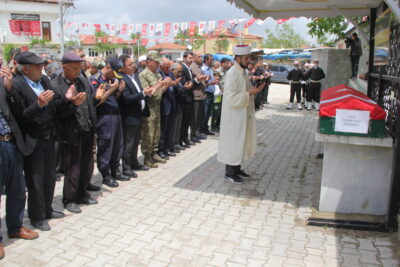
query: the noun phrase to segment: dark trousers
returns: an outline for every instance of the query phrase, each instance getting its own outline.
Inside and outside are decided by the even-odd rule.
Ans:
[[[222,106],[222,102],[218,102],[220,103],[214,103],[213,108],[213,110],[211,120],[211,126],[212,130],[218,130],[220,127],[221,114]]]
[[[98,117],[97,129],[98,133],[97,140],[97,166],[99,171],[103,177],[110,175],[110,170],[112,176],[118,167],[123,154],[123,133],[121,119],[120,114],[114,115],[107,115]]]
[[[193,109],[193,102],[185,102],[184,104],[183,102],[182,118],[181,131],[180,136],[180,140],[186,142],[188,141],[189,131],[189,127],[190,127]]]
[[[263,99],[264,103],[267,103],[268,101],[269,87],[270,85],[269,84],[265,86],[263,92],[264,92]]]
[[[14,142],[0,141],[0,188],[1,190],[5,189],[6,197],[6,225],[9,233],[17,233],[22,226],[23,222],[24,210],[26,198],[25,179],[23,173],[23,157]],[[2,241],[2,237],[0,233],[0,242]]]
[[[206,92],[206,97],[204,101],[203,117],[202,120],[201,127],[200,131],[204,133],[208,131],[208,123],[210,119],[212,112],[213,105],[214,101],[214,93],[212,93]]]
[[[351,55],[350,57],[351,61],[352,77],[357,77],[359,65],[359,61],[360,57],[359,55]]]
[[[194,100],[193,103],[193,107],[191,115],[190,129],[191,135],[192,138],[197,136],[200,129],[201,124],[204,112],[204,100]]]
[[[310,82],[309,88],[310,96],[310,103],[313,99],[313,101],[319,103],[320,101],[320,97],[321,83],[319,82]]]
[[[159,151],[164,151],[170,149],[172,146],[173,140],[173,114],[171,111],[168,115],[162,114],[161,115],[161,133],[159,143]]]
[[[24,169],[26,181],[26,185],[28,190],[28,215],[31,221],[36,221],[45,220],[46,218],[51,216],[52,210],[52,203],[54,194],[56,179],[56,169],[55,146],[55,140],[51,138],[46,140],[42,139],[38,140],[34,150],[30,155],[24,158]]]
[[[141,137],[141,132],[142,124],[141,122],[137,125],[124,125],[123,127],[124,141],[124,150],[122,160],[123,169],[125,170],[129,170],[130,169],[134,166],[138,164],[137,153],[138,155],[138,148],[140,143]]]
[[[226,165],[226,175],[230,176],[234,176],[238,174],[238,173],[241,169],[241,165]]]
[[[301,88],[302,86],[302,97],[303,103],[306,98],[306,94],[308,89],[307,90],[308,84],[302,84]]]
[[[63,143],[60,141],[55,141],[55,148],[56,166],[56,172],[59,173],[63,173],[63,169],[62,156]]]
[[[63,193],[63,203],[65,204],[75,202],[88,196],[86,190],[92,176],[94,167],[94,157],[93,153],[94,141],[94,132],[79,133],[76,145],[64,144],[63,154],[65,175]]]
[[[174,146],[179,144],[179,143],[181,139],[180,137],[181,135],[182,122],[183,114],[181,110],[178,110],[174,113],[173,118],[173,128],[172,126],[173,134],[172,143]]]
[[[300,103],[301,101],[301,83],[291,83],[290,98],[290,102],[293,103],[294,101],[294,97],[296,93],[296,97],[297,103]]]

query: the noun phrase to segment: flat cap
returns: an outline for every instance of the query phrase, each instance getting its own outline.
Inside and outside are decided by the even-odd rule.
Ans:
[[[62,58],[61,62],[64,64],[66,63],[77,62],[81,62],[85,60],[81,58],[81,57],[74,53],[66,53]]]
[[[18,64],[26,65],[33,64],[35,65],[44,64],[44,62],[42,58],[38,56],[34,53],[27,51],[19,54],[19,55],[16,59]]]

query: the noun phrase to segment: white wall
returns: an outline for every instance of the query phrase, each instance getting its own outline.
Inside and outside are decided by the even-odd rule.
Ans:
[[[11,1],[9,0],[0,0],[0,34],[4,33],[2,34],[6,37],[2,41],[0,37],[0,42],[5,40],[5,43],[28,44],[30,41],[30,37],[22,34],[19,36],[12,34],[9,25],[9,20],[11,20],[11,13],[24,14],[36,14],[40,15],[40,21],[46,21],[50,22],[51,26],[51,33],[52,43],[60,43],[60,38],[58,35],[60,31],[59,29],[58,10],[58,4],[35,3],[33,2]],[[3,34],[6,32],[8,34]],[[42,34],[42,28],[41,31]]]

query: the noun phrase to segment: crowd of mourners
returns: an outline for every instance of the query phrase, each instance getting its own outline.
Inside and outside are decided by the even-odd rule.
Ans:
[[[51,230],[47,220],[63,218],[65,214],[52,208],[56,182],[64,175],[62,202],[66,210],[73,213],[81,213],[80,205],[94,205],[99,202],[90,195],[89,191],[100,191],[100,187],[91,183],[96,161],[104,186],[117,187],[119,181],[127,181],[138,176],[137,172],[146,171],[168,161],[170,157],[201,142],[219,131],[224,88],[225,75],[233,63],[227,57],[215,62],[212,55],[193,52],[185,52],[182,59],[173,61],[159,55],[157,51],[151,51],[137,59],[128,55],[110,55],[105,58],[87,59],[82,48],[72,48],[59,59],[41,57],[31,52],[15,52],[10,61],[4,63],[0,70],[0,182],[7,196],[6,205],[6,221],[9,238],[35,239],[39,236],[37,232],[23,226],[23,218],[27,194],[27,209],[30,222],[34,228],[44,231]],[[270,74],[261,62],[253,62],[258,69],[249,72],[252,83],[257,84],[262,80],[268,81]],[[267,102],[269,81],[255,99],[256,108],[260,109]],[[138,159],[139,145],[144,158],[142,163]],[[4,257],[4,249],[0,244],[0,258]]]

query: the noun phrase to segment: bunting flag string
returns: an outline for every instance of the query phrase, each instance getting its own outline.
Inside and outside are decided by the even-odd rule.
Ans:
[[[126,23],[120,24],[104,24],[80,22],[66,22],[64,26],[66,36],[72,36],[77,37],[85,32],[94,31],[98,32],[103,31],[110,36],[129,35],[133,33],[137,35],[142,44],[150,41],[148,40],[164,41],[171,37],[175,40],[182,40],[175,37],[180,33],[186,35],[190,38],[185,40],[199,40],[198,36],[204,36],[204,38],[210,38],[215,31],[221,31],[226,29],[229,33],[238,34],[241,28],[247,29],[256,24],[262,26],[266,21],[254,18],[245,19],[240,19],[219,20],[201,21],[179,22],[152,23],[146,24],[130,24]],[[9,25],[11,32],[15,35],[25,35],[40,36],[40,24],[38,28],[34,21],[22,21],[10,20]],[[279,19],[275,20],[279,25],[295,17]]]

